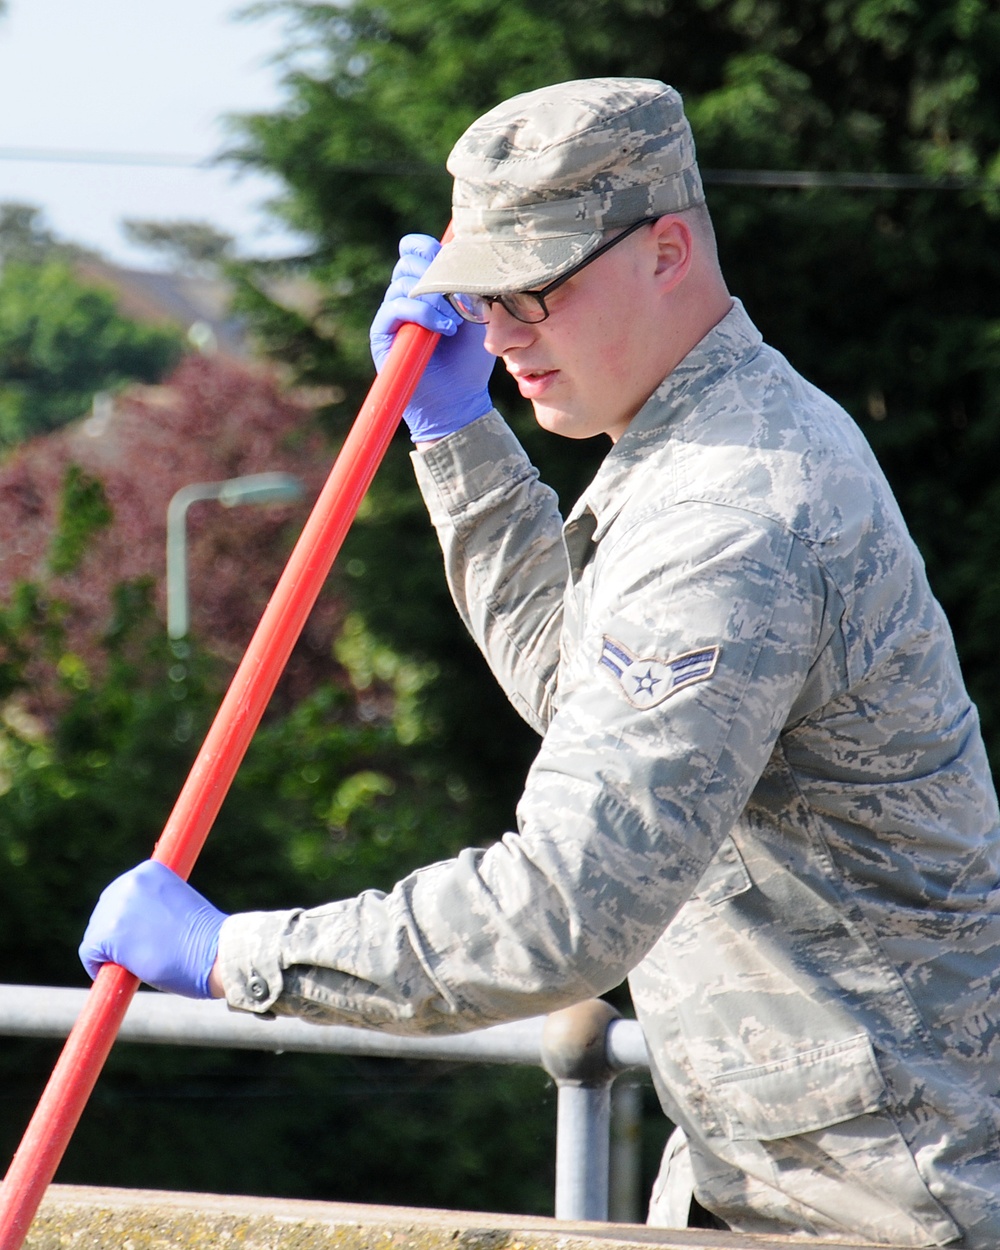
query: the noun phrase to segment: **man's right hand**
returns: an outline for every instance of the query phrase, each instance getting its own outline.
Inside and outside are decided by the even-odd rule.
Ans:
[[[227,917],[164,864],[148,859],[112,882],[102,893],[89,922],[79,952],[88,974],[94,979],[103,963],[114,961],[154,987],[187,997],[206,998],[223,994],[217,979],[213,980],[220,928]]]
[[[380,373],[400,325],[410,321],[442,335],[403,415],[414,443],[433,441],[464,427],[491,410],[492,403],[487,389],[495,358],[484,349],[485,327],[464,322],[441,295],[429,294],[410,299],[409,292],[440,248],[438,241],[427,235],[409,234],[399,242],[400,259],[394,268],[390,285],[371,325],[370,338],[372,354],[377,369]]]

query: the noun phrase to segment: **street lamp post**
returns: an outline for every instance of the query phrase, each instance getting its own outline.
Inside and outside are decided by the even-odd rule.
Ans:
[[[300,498],[304,492],[304,483],[292,474],[274,471],[248,475],[217,482],[195,483],[182,487],[172,496],[167,511],[166,579],[167,583],[167,632],[170,640],[181,640],[187,636],[189,628],[186,519],[188,510],[194,502],[213,500],[227,507],[248,504],[287,502]]]

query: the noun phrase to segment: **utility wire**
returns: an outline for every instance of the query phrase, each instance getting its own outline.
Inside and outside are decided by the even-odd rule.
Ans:
[[[716,185],[738,185],[767,187],[806,188],[818,187],[825,188],[871,190],[985,190],[991,186],[995,189],[1000,188],[983,180],[965,177],[932,178],[923,175],[875,173],[763,170],[702,170],[703,181]]]
[[[768,170],[722,170],[702,169],[702,177],[706,184],[791,189],[826,188],[853,190],[901,190],[980,191],[1000,188],[981,179],[957,176],[937,178],[914,174]],[[67,149],[0,147],[0,161],[35,163],[61,163],[106,166],[129,166],[207,169],[219,164],[225,157],[200,157],[184,154],[94,151]],[[341,164],[335,168],[346,174],[410,177],[446,177],[446,171],[437,167],[415,162],[361,162]]]
[[[70,149],[0,147],[0,160],[14,162],[37,163],[64,163],[111,166],[156,166],[182,168],[208,168],[215,158],[201,158],[184,154],[93,151]]]

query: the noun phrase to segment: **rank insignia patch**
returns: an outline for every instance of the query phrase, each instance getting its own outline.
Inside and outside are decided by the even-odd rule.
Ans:
[[[653,708],[679,690],[709,678],[715,670],[721,648],[717,645],[685,653],[672,659],[664,660],[654,657],[635,657],[624,645],[605,635],[599,663],[611,672],[629,703],[640,709]]]

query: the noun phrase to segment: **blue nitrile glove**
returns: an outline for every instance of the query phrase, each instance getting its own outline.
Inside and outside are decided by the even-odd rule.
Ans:
[[[370,328],[370,345],[377,371],[381,372],[397,331],[404,322],[413,322],[442,336],[403,415],[414,442],[430,441],[454,432],[489,412],[493,406],[487,389],[495,358],[484,349],[485,327],[463,321],[441,294],[428,294],[412,299],[407,295],[442,245],[430,236],[410,233],[399,242],[400,259],[393,270],[392,279]]]
[[[115,962],[156,988],[192,998],[210,998],[208,980],[216,958],[220,930],[226,915],[214,907],[173,871],[158,861],[146,860],[116,879],[103,891],[91,917],[79,950],[80,958],[92,979],[104,962]]]

